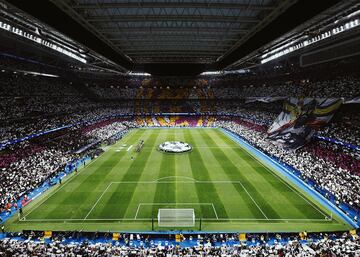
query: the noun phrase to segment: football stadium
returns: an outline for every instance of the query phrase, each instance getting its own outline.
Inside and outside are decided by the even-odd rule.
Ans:
[[[142,0],[52,0],[36,1],[0,0],[0,256],[292,256],[360,256],[360,2],[353,0],[330,0],[319,2],[303,0],[198,0]]]

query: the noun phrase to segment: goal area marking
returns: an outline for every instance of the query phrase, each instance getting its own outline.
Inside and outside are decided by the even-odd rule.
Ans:
[[[180,205],[178,206],[185,205],[206,205],[211,206],[216,218],[216,220],[219,220],[219,218],[215,207],[213,203],[201,203],[197,202],[193,203],[178,203],[175,202],[171,203],[139,203],[138,205],[134,219],[135,220],[139,219],[137,217],[140,211],[142,206],[166,206],[173,205],[175,206]]]

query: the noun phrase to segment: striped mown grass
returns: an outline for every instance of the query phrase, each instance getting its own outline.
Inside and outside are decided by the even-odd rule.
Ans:
[[[328,231],[347,230],[351,228],[338,217],[328,218],[332,216],[329,211],[277,173],[264,165],[218,129],[194,129],[180,128],[158,129],[134,129],[120,141],[109,147],[107,151],[76,174],[71,175],[60,185],[56,185],[38,199],[25,208],[23,219],[13,218],[7,223],[7,229],[15,231],[26,229],[52,230],[127,231],[151,231],[151,220],[156,217],[159,208],[194,208],[197,220],[202,218],[202,230],[214,231]],[[184,141],[193,145],[193,151],[182,154],[166,154],[158,151],[157,146],[165,141]],[[135,146],[141,139],[146,142],[140,154],[135,152]],[[199,220],[195,227],[187,229],[199,229]],[[155,221],[155,229],[162,230],[158,227]]]

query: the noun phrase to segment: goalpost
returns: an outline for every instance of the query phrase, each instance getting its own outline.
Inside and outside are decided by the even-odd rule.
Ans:
[[[158,226],[161,227],[194,227],[195,225],[195,214],[194,209],[159,209],[158,212]]]

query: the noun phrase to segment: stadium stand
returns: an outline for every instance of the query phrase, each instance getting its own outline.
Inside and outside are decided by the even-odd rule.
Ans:
[[[239,241],[239,234],[215,234],[211,235],[203,234],[180,234],[181,241],[176,243],[174,235],[166,236],[169,238],[162,238],[158,236],[143,234],[119,234],[116,240],[112,239],[112,234],[73,233],[70,237],[66,234],[62,233],[53,234],[50,238],[43,239],[43,235],[35,232],[29,232],[25,234],[10,234],[5,238],[0,241],[0,253],[4,256],[44,256],[48,255],[55,256],[166,256],[237,256],[241,257],[250,256],[340,256],[355,257],[360,253],[359,244],[359,237],[346,233],[341,234],[337,233],[320,235],[308,233],[300,235],[298,234],[246,234],[244,241]]]
[[[249,30],[247,26],[232,28],[233,24],[267,22],[276,17],[268,14],[270,10],[291,12],[292,1],[283,1],[286,8],[280,8],[275,1],[253,5],[255,1],[240,5],[232,1],[207,3],[173,2],[119,3],[83,1],[74,0],[52,5],[65,13],[69,10],[75,11],[74,19],[81,19],[81,27],[73,26],[79,35],[66,36],[50,27],[61,28],[48,20],[50,26],[41,23],[41,19],[34,19],[14,1],[0,1],[0,92],[0,222],[2,230],[0,234],[0,256],[240,256],[360,256],[359,226],[360,204],[360,98],[359,55],[354,52],[340,60],[336,56],[318,65],[302,66],[300,59],[303,52],[291,53],[302,40],[314,51],[357,37],[360,5],[352,0],[325,4],[321,27],[318,19],[310,19],[311,6],[302,14],[306,25],[286,33],[289,38],[265,43],[260,40],[249,41],[246,56],[230,60],[243,51],[240,47],[233,52],[231,39],[218,57],[217,45],[203,50],[202,40],[196,40],[199,48],[184,50],[184,44],[178,44],[179,37],[169,45],[167,40],[172,34],[196,31],[199,37],[203,30],[215,33],[207,37],[219,43],[226,40],[215,31],[226,34],[233,32],[250,35],[262,32]],[[61,184],[63,179],[100,156],[126,135],[140,128],[218,128],[245,142],[288,170],[295,177],[339,211],[344,221],[349,223],[354,230],[329,232],[263,233],[249,233],[201,232],[202,217],[194,219],[194,224],[200,223],[198,231],[146,231],[132,234],[124,228],[123,233],[71,231],[52,231],[24,230],[18,233],[7,229],[8,221],[18,216],[19,223],[27,217],[21,215],[24,207],[51,188]],[[135,37],[112,39],[109,34],[115,28],[97,24],[105,21],[112,25],[124,22],[152,19],[159,20],[158,16],[115,13],[99,17],[100,13],[112,13],[112,5],[122,5],[129,8],[152,9],[151,4],[159,5],[166,12],[171,6],[196,5],[202,10],[201,15],[185,15],[184,20],[211,18],[208,10],[220,6],[223,11],[229,7],[228,15],[215,15],[221,27],[175,28],[165,37],[160,33],[169,31],[169,26],[159,28],[150,26],[121,28],[125,34],[130,29],[147,34],[149,29],[159,33],[159,38]],[[136,161],[152,143],[141,138],[134,147],[123,144],[114,154],[120,163],[120,149],[134,149],[129,166],[137,168],[141,163]],[[87,47],[83,27],[97,30],[89,35],[102,35],[105,40]],[[113,182],[110,182],[85,217],[78,220],[82,225]],[[244,186],[242,186],[264,217],[259,226],[270,221]],[[195,64],[209,68],[214,75],[198,72],[194,76]],[[317,41],[325,40],[331,32],[335,38],[327,43],[316,45]],[[157,189],[156,196],[170,194],[167,189]],[[321,222],[332,221],[332,214],[321,218]],[[164,15],[176,23],[179,15]],[[285,142],[296,143],[299,138],[301,142],[291,149]],[[154,40],[161,46],[167,46],[168,50],[157,49]],[[204,179],[181,177],[198,183]],[[164,178],[177,182],[176,175]],[[136,207],[135,222],[142,203]],[[136,181],[128,175],[126,183]],[[220,72],[212,71],[214,67],[222,67]],[[225,24],[232,17],[237,17],[235,21]],[[240,9],[249,14],[244,18]],[[262,46],[251,49],[260,41]],[[284,50],[290,44],[293,50]],[[213,203],[214,216],[218,219]],[[145,55],[143,60],[137,51]],[[154,72],[160,66],[161,73]],[[175,56],[179,51],[185,55]],[[144,72],[137,74],[132,69]],[[180,73],[173,77],[174,70]],[[270,129],[275,126],[276,134]]]
[[[224,87],[219,86],[211,86],[212,80],[200,79],[206,82],[206,86],[195,86],[191,87],[191,84],[197,83],[197,81],[184,85],[181,92],[176,87],[176,83],[167,82],[172,87],[161,86],[162,80],[151,82],[157,86],[150,84],[143,86],[143,82],[139,81],[139,85],[126,88],[119,86],[113,86],[114,82],[108,85],[98,86],[88,86],[95,94],[104,99],[188,99],[243,99],[249,97],[295,97],[302,96],[323,98],[324,97],[343,97],[349,100],[358,96],[358,88],[360,81],[358,77],[354,74],[353,76],[341,76],[330,79],[313,80],[309,79],[293,80],[289,77],[287,81],[278,81],[274,79],[269,79],[266,84],[256,84],[256,81],[246,81],[235,78]],[[136,91],[136,96],[129,94],[129,91]],[[183,80],[179,79],[184,84]]]
[[[101,141],[122,130],[128,125],[105,117],[113,115],[137,113],[136,109],[131,109],[126,101],[120,105],[111,103],[93,102],[83,97],[78,93],[67,83],[59,81],[48,83],[47,78],[39,84],[39,78],[28,77],[24,75],[11,74],[2,81],[3,91],[9,96],[26,95],[25,103],[21,100],[13,98],[6,98],[4,108],[8,108],[2,113],[10,116],[1,118],[3,119],[1,142],[4,143],[10,140],[22,138],[36,133],[68,125],[73,126],[68,130],[75,130],[79,127],[84,132],[84,136],[76,137],[78,142],[69,142],[67,146],[76,147],[85,146],[84,142],[89,143],[89,139],[84,139],[85,136]],[[265,139],[268,125],[273,121],[280,111],[281,102],[258,105],[251,103],[241,105],[227,102],[217,102],[214,115],[222,115],[229,114],[238,115],[239,121],[229,123],[218,118],[214,124],[208,122],[211,117],[190,117],[183,116],[146,118],[143,122],[137,121],[139,125],[156,126],[218,126],[228,128],[236,132],[266,152],[276,156],[301,171],[305,179],[311,179],[322,188],[334,194],[338,202],[345,202],[359,209],[359,161],[358,152],[344,147],[320,141],[316,141],[300,151],[296,156],[287,156],[283,150]],[[10,182],[4,183],[4,190],[14,183],[23,185],[27,190],[19,188],[2,199],[18,199],[17,195],[25,195],[29,188],[33,189],[65,163],[71,161],[65,154],[69,149],[62,149],[61,139],[52,152],[45,151],[47,146],[31,145],[27,142],[8,150],[9,154],[0,154],[2,168],[13,167],[13,175],[8,178]],[[343,121],[349,119],[346,113],[332,123],[318,134],[358,145],[356,133],[358,129],[357,119],[352,117],[351,127],[345,126]],[[38,165],[42,163],[39,158],[55,158],[55,167],[44,167],[45,175],[37,177],[28,188],[25,183],[15,183],[11,178],[22,179],[16,175],[16,170],[28,170],[34,161]],[[29,166],[24,166],[23,162],[27,158],[15,158],[17,152],[25,153],[20,149],[26,149],[26,152],[38,154],[31,157],[35,160],[27,160]],[[188,101],[187,105],[211,105],[212,101],[210,98],[208,102]],[[351,88],[344,87],[337,92],[342,92],[345,98],[348,93],[354,95]],[[158,106],[159,98],[154,102],[147,102],[152,108],[146,108],[150,114],[157,114],[152,112],[153,106]],[[24,85],[20,95],[18,87],[6,87],[11,84]],[[197,108],[184,107],[180,112],[188,112]],[[165,110],[171,103],[161,103],[161,110]],[[45,117],[51,112],[51,117],[40,120],[36,117]],[[34,85],[40,85],[39,91],[33,91]],[[21,119],[18,114],[23,114],[26,119]],[[56,98],[53,98],[54,91],[58,92]],[[255,130],[259,135],[255,134],[250,130]],[[7,202],[3,200],[3,209]],[[248,130],[250,138],[246,138]],[[31,175],[23,175],[31,179]],[[69,134],[74,136],[74,131]],[[357,85],[354,81],[351,85]],[[30,114],[25,112],[31,110]],[[41,98],[37,96],[43,94]],[[5,195],[9,192],[4,191]]]

